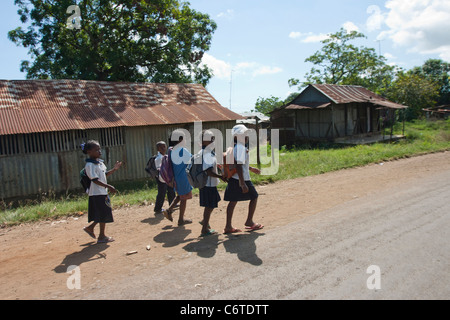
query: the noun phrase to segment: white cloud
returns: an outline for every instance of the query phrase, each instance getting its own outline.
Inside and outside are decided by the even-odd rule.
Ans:
[[[292,31],[289,35],[289,38],[296,39],[301,39],[300,41],[303,43],[318,43],[329,38],[329,35],[327,34],[322,33],[316,34],[312,32],[304,33],[296,31]],[[347,21],[341,26],[349,33],[353,31],[359,31],[359,29],[353,22]]]
[[[231,75],[232,65],[222,60],[220,60],[207,53],[205,53],[202,59],[202,64],[206,65],[213,70],[213,74],[217,77],[223,79],[229,79]]]
[[[367,19],[366,23],[366,27],[369,32],[375,31],[376,30],[380,30],[385,19],[385,14],[383,14],[379,6],[375,5],[372,5],[367,8],[367,13],[371,16]]]
[[[389,60],[396,59],[396,58],[395,56],[391,54],[386,52],[386,53],[383,54],[384,57]]]
[[[234,11],[233,9],[229,9],[224,12],[219,13],[217,16],[217,18],[226,18],[230,19],[234,17]]]
[[[322,41],[328,39],[328,35],[323,33],[317,34],[310,33],[306,38],[301,41],[304,43],[317,43]]]
[[[359,32],[359,29],[353,22],[349,21],[348,21],[343,24],[343,28],[348,32],[346,33],[352,33],[350,32],[355,31]]]
[[[267,75],[279,73],[283,71],[282,69],[278,67],[260,66],[254,70],[252,74],[254,77],[262,75]]]
[[[379,34],[379,40],[388,37],[398,46],[410,47],[412,52],[418,52],[422,54],[439,54],[442,59],[450,61],[450,1],[446,0],[388,0],[385,7],[389,10],[384,21],[389,29]]]
[[[303,43],[317,43],[322,41],[328,38],[328,34],[319,33],[321,34],[315,34],[311,32],[307,33],[303,33],[294,31],[289,34],[289,38],[296,39],[302,38],[301,41]]]
[[[295,31],[291,32],[289,35],[289,38],[296,39],[302,37],[303,34],[300,32],[293,32]]]
[[[234,65],[232,65],[222,60],[218,59],[207,53],[205,53],[202,60],[202,64],[206,65],[213,70],[213,75],[220,79],[230,79],[232,71],[236,75],[242,75],[246,76],[250,75],[254,77],[273,74],[279,73],[283,71],[282,68],[263,65],[256,62],[240,62]]]

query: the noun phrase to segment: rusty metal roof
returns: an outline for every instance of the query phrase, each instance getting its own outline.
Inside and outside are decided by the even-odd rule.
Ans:
[[[365,88],[361,86],[347,85],[319,84],[311,85],[336,104],[342,104],[358,102],[363,103],[369,102],[377,106],[396,109],[403,109],[408,107],[387,100],[380,96]]]
[[[243,117],[220,105],[207,91],[201,84],[165,84],[143,83],[129,83],[71,80],[0,80],[0,135],[27,133],[101,128],[125,126],[137,126],[191,123],[195,121],[212,122],[237,120]]]
[[[304,103],[296,104],[291,104],[286,107],[286,109],[292,110],[311,109],[320,109],[325,108],[331,105],[331,103],[329,102],[302,102]]]
[[[291,103],[273,111],[274,112],[285,109],[290,110],[315,109],[321,109],[329,107],[333,103],[337,105],[351,103],[369,103],[380,108],[403,109],[407,108],[406,106],[392,102],[384,98],[361,86],[347,85],[319,84],[311,84],[297,97],[299,97],[310,87],[314,88],[329,100],[328,102],[321,101],[305,102],[296,102],[298,98],[293,100]]]

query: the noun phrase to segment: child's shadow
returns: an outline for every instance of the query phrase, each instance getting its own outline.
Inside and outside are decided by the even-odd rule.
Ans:
[[[183,247],[186,251],[191,252],[196,252],[198,256],[202,257],[203,258],[210,258],[214,256],[216,252],[216,250],[218,246],[223,241],[219,241],[219,236],[218,234],[214,234],[206,237],[200,238],[199,242],[194,242],[190,243]]]
[[[160,222],[164,220],[164,218],[163,214],[157,214],[153,217],[151,217],[141,220],[142,223],[147,223],[151,225],[156,225],[160,223]]]
[[[194,239],[186,239],[186,238],[191,232],[191,230],[186,229],[184,226],[176,227],[167,226],[162,229],[171,230],[162,232],[154,237],[154,241],[163,244],[162,246],[165,247],[173,247],[183,243],[190,241]]]
[[[266,235],[263,233],[251,232],[247,232],[243,234],[233,235],[229,235],[227,241],[226,239],[223,243],[226,251],[230,253],[236,253],[238,258],[242,261],[257,266],[262,265],[263,261],[257,256],[256,251],[256,244],[255,242],[258,237]]]
[[[60,264],[53,269],[57,273],[66,273],[69,267],[73,265],[79,266],[83,263],[100,259],[106,259],[106,254],[101,252],[105,250],[110,246],[106,243],[95,244],[95,242],[91,242],[80,246],[85,247],[80,251],[72,253],[66,256]]]
[[[205,258],[212,258],[216,253],[217,249],[220,244],[223,244],[226,251],[230,253],[236,253],[239,260],[258,266],[262,264],[262,260],[256,255],[256,244],[255,242],[258,237],[265,235],[264,233],[248,232],[244,234],[232,235],[227,235],[227,240],[219,240],[219,234],[202,238],[197,242],[191,242],[182,248],[189,252],[196,252],[198,256]]]

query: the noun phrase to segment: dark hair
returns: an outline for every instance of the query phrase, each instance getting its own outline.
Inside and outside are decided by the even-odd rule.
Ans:
[[[167,144],[163,141],[159,141],[156,145],[157,149],[158,149],[160,146],[165,145]]]
[[[94,140],[90,140],[86,143],[83,143],[81,144],[81,148],[84,154],[87,154],[87,152],[97,146],[100,146],[99,142],[98,142]]]

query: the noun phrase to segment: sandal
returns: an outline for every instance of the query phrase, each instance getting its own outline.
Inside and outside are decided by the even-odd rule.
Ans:
[[[106,238],[98,239],[97,243],[107,243],[115,241],[112,237],[104,237]]]
[[[264,226],[258,223],[256,223],[251,226],[246,226],[245,229],[250,231],[259,230],[264,228]]]
[[[211,229],[209,230],[205,233],[203,233],[199,236],[201,237],[205,237],[213,235],[217,235],[219,233],[217,232],[213,229]]]
[[[189,219],[186,219],[180,222],[179,220],[178,225],[178,226],[182,226],[186,224],[192,224],[193,222],[193,221]]]
[[[229,234],[242,232],[242,230],[234,228],[231,229],[227,231],[228,230],[224,230],[224,234]]]

